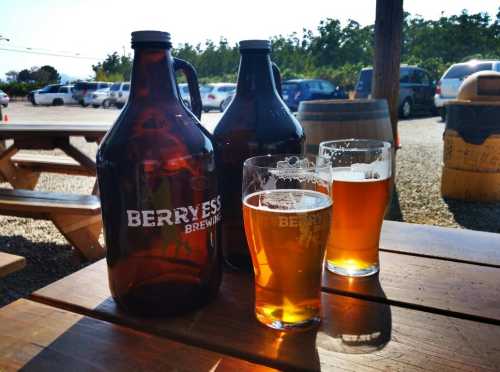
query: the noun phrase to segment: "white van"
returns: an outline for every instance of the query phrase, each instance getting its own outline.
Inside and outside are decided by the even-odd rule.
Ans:
[[[445,117],[445,112],[444,107],[445,103],[456,98],[461,84],[464,79],[475,72],[489,70],[500,72],[500,61],[496,60],[471,60],[464,63],[457,63],[452,65],[443,75],[437,84],[434,99],[434,103],[444,121]]]

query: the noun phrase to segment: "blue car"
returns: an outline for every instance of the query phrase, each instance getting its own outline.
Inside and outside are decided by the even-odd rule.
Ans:
[[[301,101],[306,101],[322,99],[347,99],[348,95],[343,88],[336,86],[327,80],[317,79],[293,79],[282,82],[282,87],[283,99],[292,112],[297,110]]]

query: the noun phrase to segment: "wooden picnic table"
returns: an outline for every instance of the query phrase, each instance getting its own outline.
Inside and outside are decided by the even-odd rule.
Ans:
[[[0,370],[23,368],[27,370],[142,370],[211,371],[324,370],[347,371],[401,370],[458,371],[500,371],[500,235],[385,221],[381,241],[381,273],[370,278],[345,278],[329,273],[324,274],[322,296],[322,321],[319,328],[303,332],[279,332],[260,325],[253,317],[253,287],[251,274],[226,271],[218,298],[201,309],[178,317],[154,318],[135,317],[119,311],[110,295],[108,287],[106,262],[101,260],[36,292],[28,299],[19,300],[0,310]]]
[[[60,149],[72,160],[76,163],[82,174],[95,175],[96,167],[94,161],[70,143],[70,137],[82,137],[91,142],[99,142],[111,126],[107,124],[1,124],[0,129],[0,140],[13,140],[12,144],[0,152],[0,173],[14,188],[33,189],[36,185],[40,172],[32,167],[36,162],[36,157],[30,162],[24,158],[16,162],[15,155],[21,150],[49,150]],[[38,165],[41,169],[43,163],[50,163],[43,160],[47,157],[38,156],[41,160]],[[17,166],[21,164],[29,163],[27,167]],[[52,157],[53,163],[58,162]],[[59,165],[63,168],[64,162]]]
[[[0,178],[10,183],[13,189],[0,188],[0,214],[51,220],[68,241],[87,259],[103,258],[104,249],[98,241],[102,226],[97,184],[95,182],[92,195],[83,195],[37,191],[33,191],[42,172],[65,174],[69,176],[76,175],[96,176],[96,165],[94,160],[71,144],[70,139],[74,137],[84,138],[89,142],[99,142],[111,126],[107,124],[1,124],[0,129],[0,140],[10,140],[12,144],[0,150]],[[56,150],[64,151],[65,156],[49,156],[40,154],[20,153],[21,150]]]

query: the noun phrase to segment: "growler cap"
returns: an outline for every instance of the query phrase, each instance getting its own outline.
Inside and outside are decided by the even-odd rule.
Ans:
[[[271,48],[271,42],[268,40],[257,40],[253,39],[255,40],[243,40],[239,42],[239,48],[240,50],[249,49],[263,49],[270,50]]]
[[[146,31],[136,31],[132,32],[132,43],[143,42],[157,42],[170,43],[170,33],[161,31],[144,30]]]

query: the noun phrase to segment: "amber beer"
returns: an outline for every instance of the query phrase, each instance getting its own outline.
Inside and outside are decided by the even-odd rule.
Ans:
[[[352,173],[339,171],[333,173],[332,195],[333,201],[333,216],[331,224],[331,235],[327,245],[327,267],[333,271],[345,270],[345,274],[356,272],[370,272],[379,267],[378,253],[380,233],[383,218],[390,194],[390,178],[381,180],[377,179],[358,180]]]
[[[385,141],[364,139],[346,139],[321,142],[319,148],[319,157],[330,163],[332,172],[332,186],[331,194],[333,201],[333,215],[330,234],[327,246],[326,265],[328,270],[341,275],[354,276],[367,276],[377,273],[379,269],[378,250],[381,226],[386,208],[390,198],[392,167],[392,148],[390,143]]]
[[[331,216],[331,200],[329,196],[316,191],[280,189],[253,193],[245,197],[243,201],[244,226],[255,274],[255,310],[257,319],[270,327],[284,329],[288,326],[307,325],[315,322],[319,319],[321,276],[325,245],[328,236]]]

